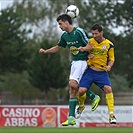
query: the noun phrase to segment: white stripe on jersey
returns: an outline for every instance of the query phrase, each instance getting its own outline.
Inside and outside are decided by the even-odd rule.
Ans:
[[[85,31],[81,28],[78,27],[77,30],[78,33],[82,36],[83,40],[86,44],[90,41],[89,40],[86,34],[85,35]]]

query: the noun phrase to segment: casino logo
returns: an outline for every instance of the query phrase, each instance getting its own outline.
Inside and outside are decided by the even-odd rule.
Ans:
[[[42,112],[41,116],[43,123],[43,125],[41,126],[46,127],[56,127],[56,111],[52,108],[45,108]]]

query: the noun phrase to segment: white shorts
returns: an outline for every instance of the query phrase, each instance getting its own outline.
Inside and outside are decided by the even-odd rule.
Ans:
[[[85,61],[80,60],[78,61],[73,61],[72,60],[70,73],[69,80],[73,79],[77,81],[79,83],[80,80],[83,74],[87,67],[87,62]]]

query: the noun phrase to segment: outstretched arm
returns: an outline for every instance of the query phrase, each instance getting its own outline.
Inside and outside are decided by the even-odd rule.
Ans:
[[[50,53],[55,53],[59,51],[62,47],[57,45],[53,47],[51,47],[51,48],[46,50],[42,48],[39,50],[39,53],[45,53],[43,54]]]
[[[84,51],[88,51],[92,50],[92,48],[90,44],[89,43],[84,47],[81,46],[77,49],[82,52]]]

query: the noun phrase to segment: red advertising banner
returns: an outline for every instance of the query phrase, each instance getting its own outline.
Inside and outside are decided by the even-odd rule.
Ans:
[[[69,115],[69,108],[67,107],[63,108],[60,108],[60,117],[61,115],[60,120],[60,124],[65,121],[66,121]]]
[[[41,127],[58,127],[57,118],[57,107],[51,106],[53,107],[35,106],[36,107],[32,106],[2,106],[4,107],[0,107],[0,126],[24,126]]]
[[[32,127],[62,127],[61,123],[67,120],[69,114],[69,110],[68,106],[41,106],[37,105],[33,106],[21,106],[23,105],[15,106],[7,106],[1,105],[0,108],[0,127],[3,126],[7,127],[8,126],[19,127],[23,126]],[[108,119],[108,113],[107,106],[99,106],[96,111],[91,112],[91,106],[86,106],[86,107],[81,116],[79,119],[76,119],[76,125],[72,126],[75,127],[133,127],[133,107],[131,106],[115,106],[115,113],[117,120],[117,124],[111,125],[113,124],[109,124]]]

